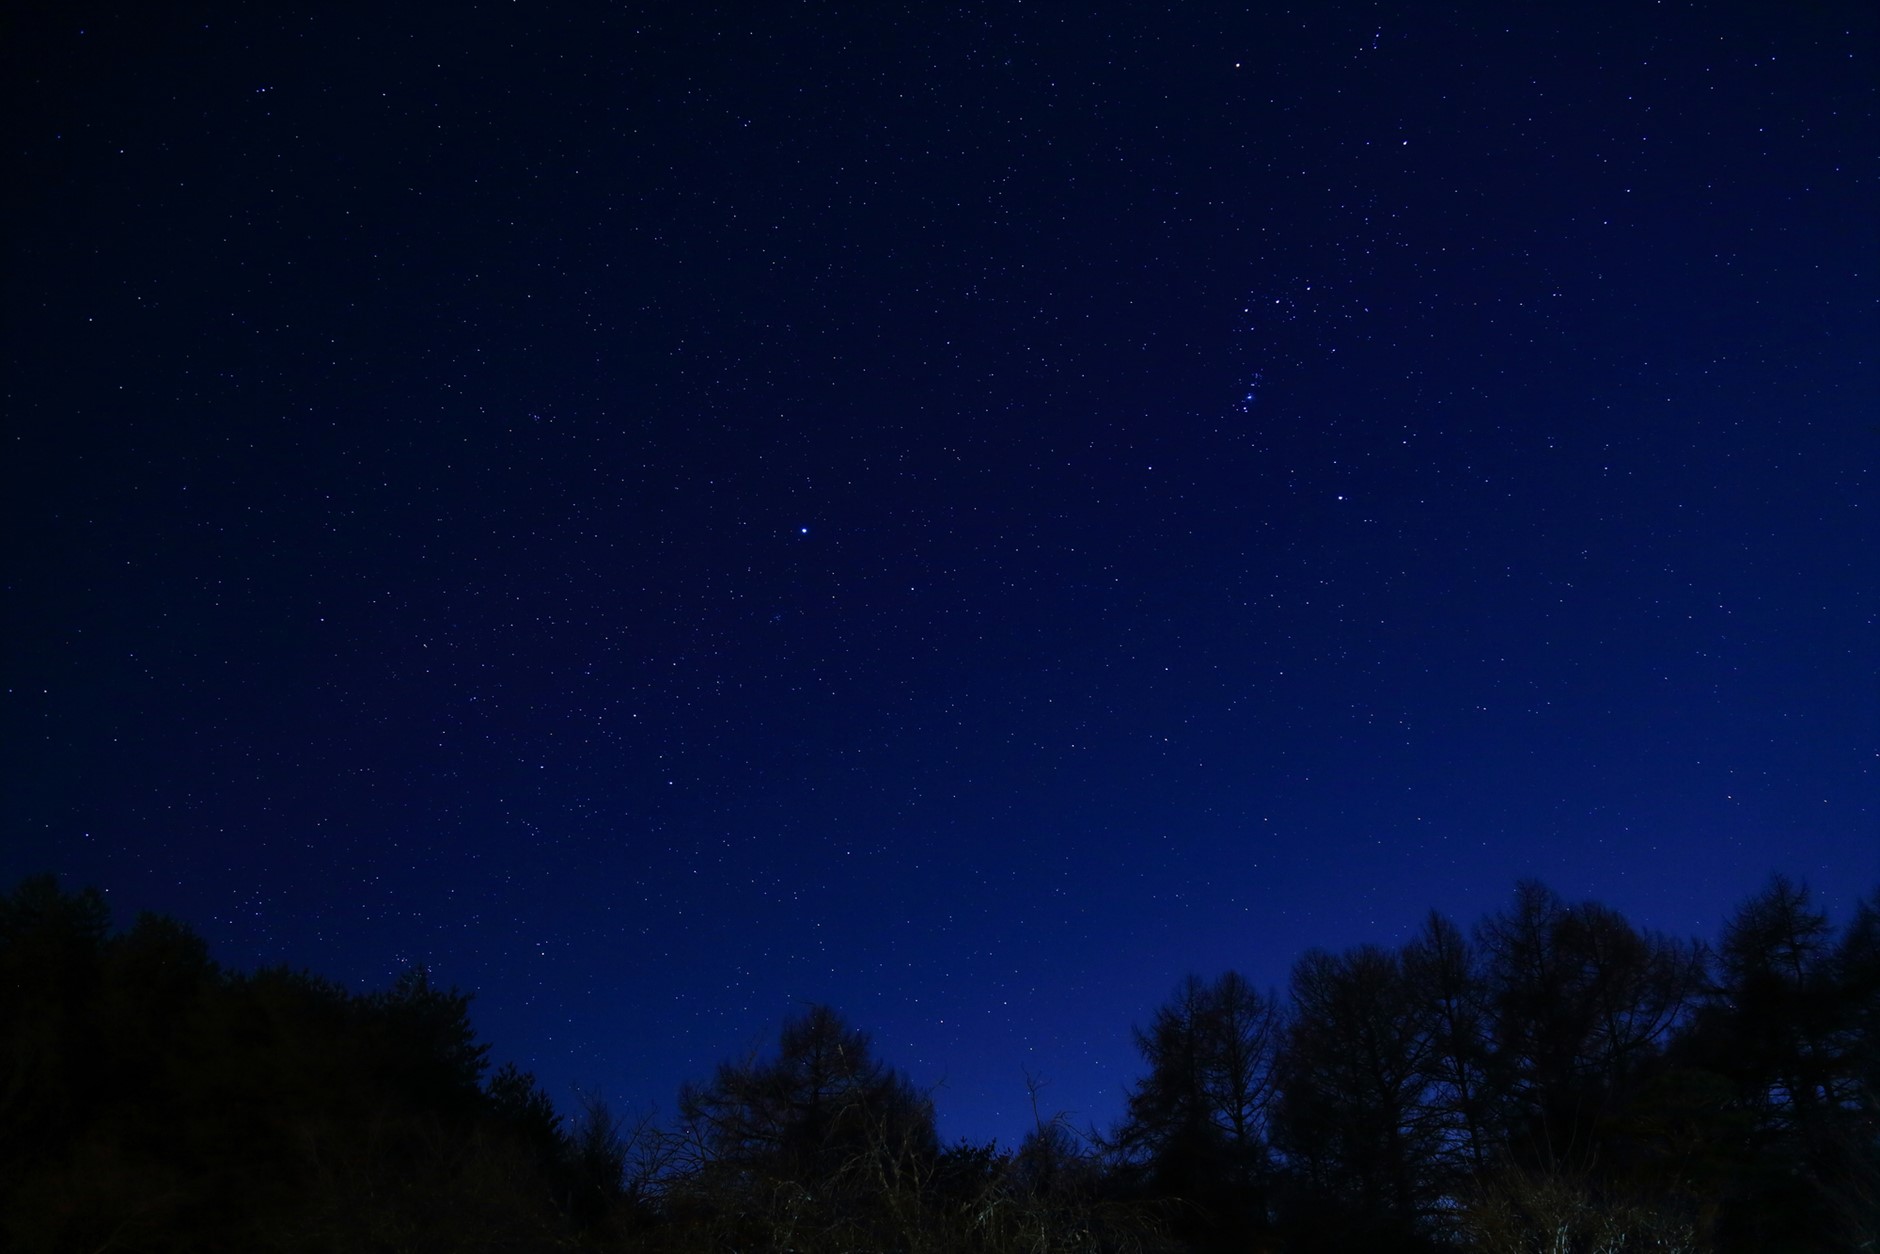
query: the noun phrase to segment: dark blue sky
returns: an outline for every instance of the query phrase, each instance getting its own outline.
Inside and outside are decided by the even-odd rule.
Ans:
[[[1880,21],[1865,3],[1210,6],[553,6],[29,5],[6,40],[4,876],[47,870],[197,926],[227,963],[285,962],[372,987],[412,960],[476,993],[483,1034],[570,1104],[575,1083],[637,1110],[764,1040],[805,1000],[834,1003],[937,1097],[945,1133],[1014,1140],[1029,1123],[1025,1071],[1049,1080],[1045,1104],[1107,1122],[1136,1070],[1129,1035],[1186,973],[1236,968],[1277,987],[1303,948],[1399,939],[1433,906],[1471,924],[1529,875],[1674,934],[1704,936],[1773,869],[1808,879],[1837,913],[1880,880],[1880,159]]]

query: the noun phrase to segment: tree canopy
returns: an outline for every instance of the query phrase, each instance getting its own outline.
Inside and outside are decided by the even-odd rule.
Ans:
[[[1153,1250],[1394,1251],[1517,1254],[1547,1250],[1825,1253],[1871,1249],[1880,1237],[1880,893],[1868,896],[1838,930],[1802,885],[1778,875],[1742,902],[1711,946],[1645,933],[1599,902],[1573,904],[1532,882],[1469,933],[1434,913],[1402,945],[1307,951],[1282,996],[1260,992],[1240,973],[1185,978],[1134,1034],[1145,1067],[1113,1129],[1083,1132],[1046,1116],[1018,1148],[938,1142],[933,1101],[832,1007],[808,1006],[785,1021],[772,1049],[733,1059],[678,1092],[675,1119],[622,1122],[596,1094],[569,1120],[526,1071],[493,1063],[470,1018],[471,998],[414,967],[385,989],[356,994],[306,970],[225,970],[185,924],[150,914],[115,932],[101,894],[31,878],[0,903],[0,1247],[40,1251],[328,1250],[957,1251]]]

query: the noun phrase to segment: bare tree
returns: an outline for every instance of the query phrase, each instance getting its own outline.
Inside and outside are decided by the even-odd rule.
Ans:
[[[1424,1009],[1427,1047],[1421,1051],[1424,1088],[1421,1120],[1435,1155],[1455,1178],[1481,1171],[1495,1158],[1500,1087],[1490,1046],[1488,992],[1477,953],[1454,923],[1432,910],[1420,932],[1402,949],[1403,970],[1413,998]]]
[[[1151,1195],[1179,1199],[1198,1209],[1191,1240],[1222,1239],[1266,1226],[1269,1171],[1268,1116],[1274,1090],[1274,1064],[1280,1030],[1276,1007],[1241,975],[1230,971],[1209,984],[1191,975],[1135,1039],[1150,1071],[1130,1092],[1125,1116],[1106,1143],[1124,1169]]]
[[[1705,980],[1705,955],[1702,947],[1635,930],[1618,912],[1594,902],[1570,907],[1546,887],[1529,880],[1518,886],[1513,908],[1483,920],[1477,938],[1486,960],[1491,1028],[1497,1062],[1509,1086],[1511,1146],[1521,1155],[1565,1161],[1590,1154],[1598,1122],[1633,1091],[1692,1008]]]
[[[1311,1211],[1335,1211],[1344,1229],[1366,1233],[1380,1240],[1397,1240],[1418,1231],[1442,1188],[1433,1166],[1440,1158],[1441,1129],[1424,1117],[1435,1043],[1426,1006],[1418,999],[1397,953],[1367,944],[1336,955],[1314,950],[1296,964],[1291,983],[1293,1010],[1281,1063],[1276,1139],[1306,1189]]]

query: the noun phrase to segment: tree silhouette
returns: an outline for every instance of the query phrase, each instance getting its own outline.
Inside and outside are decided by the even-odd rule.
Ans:
[[[1842,1079],[1842,1117],[1838,1122],[1843,1151],[1841,1167],[1829,1182],[1832,1203],[1838,1215],[1843,1236],[1855,1249],[1880,1250],[1880,889],[1859,902],[1835,952],[1834,965],[1842,1006],[1836,1025],[1836,1046]]]
[[[95,889],[69,896],[60,892],[52,876],[27,879],[10,897],[0,900],[0,1032],[4,1033],[6,1069],[0,1080],[0,1165],[14,1169],[28,1157],[57,1153],[73,1131],[86,1123],[95,1097],[88,1079],[102,1073],[97,1042],[103,942],[109,926],[107,907]]]
[[[1427,1039],[1421,1053],[1424,1111],[1422,1117],[1433,1165],[1452,1183],[1486,1169],[1500,1154],[1496,1131],[1502,1120],[1503,1087],[1489,1040],[1490,1011],[1488,989],[1477,952],[1454,922],[1432,911],[1422,928],[1402,950],[1401,962],[1411,996],[1426,1016]]]
[[[1129,1093],[1125,1116],[1107,1139],[1112,1153],[1148,1196],[1180,1200],[1190,1219],[1179,1227],[1197,1244],[1243,1247],[1250,1235],[1267,1227],[1269,1177],[1268,1113],[1273,1094],[1273,1063],[1280,1033],[1276,1007],[1240,974],[1228,971],[1210,984],[1190,975],[1135,1039],[1149,1071]]]
[[[930,1172],[939,1152],[932,1105],[906,1078],[875,1057],[866,1034],[848,1025],[832,1008],[816,1005],[784,1024],[775,1056],[722,1063],[709,1085],[686,1084],[679,1095],[679,1137],[690,1154],[673,1199],[681,1209],[738,1221],[727,1238],[735,1243],[770,1239],[786,1245],[863,1239],[897,1220],[881,1204],[919,1194],[918,1181]]]
[[[1436,1033],[1429,1006],[1419,1001],[1399,954],[1368,944],[1337,955],[1311,950],[1296,964],[1291,981],[1293,1012],[1280,1065],[1277,1140],[1288,1157],[1310,1209],[1337,1216],[1338,1239],[1321,1233],[1314,1243],[1326,1247],[1413,1248],[1426,1228],[1423,1219],[1434,1206],[1440,1178],[1431,1170],[1445,1148],[1442,1123],[1426,1118],[1428,1078],[1435,1066]]]
[[[684,1085],[678,1101],[682,1125],[708,1166],[722,1170],[803,1176],[831,1170],[884,1138],[929,1153],[938,1151],[931,1104],[905,1078],[874,1057],[866,1034],[846,1024],[834,1010],[817,1004],[784,1025],[775,1057],[722,1063],[710,1085]]]
[[[1509,1090],[1508,1147],[1524,1164],[1545,1165],[1596,1156],[1600,1122],[1634,1092],[1685,1018],[1704,983],[1705,957],[1701,947],[1635,931],[1619,913],[1594,902],[1570,907],[1546,887],[1528,880],[1518,886],[1512,909],[1487,917],[1478,928],[1478,943],[1485,954],[1492,1036],[1498,1064]]]
[[[830,1008],[814,1006],[787,1022],[772,1053],[720,1065],[710,1082],[682,1089],[677,1126],[622,1125],[597,1098],[568,1126],[530,1074],[490,1062],[470,1020],[470,997],[412,969],[385,990],[358,995],[304,970],[224,971],[188,927],[153,914],[114,934],[102,897],[35,878],[0,899],[0,1248],[41,1251],[366,1250],[908,1251],[1454,1251],[1458,1254],[1635,1248],[1730,1254],[1867,1250],[1880,1240],[1880,893],[1861,901],[1838,934],[1803,886],[1777,876],[1728,917],[1716,953],[1642,932],[1601,904],[1570,905],[1531,882],[1469,938],[1434,913],[1401,949],[1310,950],[1295,966],[1284,1010],[1236,975],[1186,980],[1135,1036],[1146,1066],[1110,1136],[1078,1138],[1061,1119],[1043,1119],[1019,1148],[937,1145],[932,1104]]]
[[[45,877],[27,881],[0,902],[0,1246],[39,1251],[254,1249],[549,1249],[574,1232],[570,1176],[578,1164],[544,1095],[513,1067],[481,1086],[487,1048],[476,1041],[465,995],[411,971],[387,991],[359,997],[311,974],[275,968],[240,975],[217,968],[200,937],[170,919],[146,914],[127,932],[112,936],[102,898],[94,892],[67,894]]]
[[[1746,1128],[1719,1230],[1725,1248],[1853,1249],[1880,1236],[1880,1112],[1876,1112],[1875,1025],[1880,1019],[1880,966],[1876,961],[1875,905],[1863,901],[1838,943],[1824,911],[1815,906],[1807,888],[1778,874],[1734,911],[1725,923],[1718,951],[1718,978],[1680,1054],[1691,1064],[1725,1078]]]

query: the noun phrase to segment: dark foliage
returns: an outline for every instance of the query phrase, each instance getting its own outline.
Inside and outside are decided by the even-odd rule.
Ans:
[[[785,1026],[775,1058],[722,1064],[710,1085],[684,1087],[679,1100],[681,1122],[690,1141],[697,1147],[701,1166],[721,1175],[807,1178],[834,1172],[857,1157],[883,1152],[930,1157],[938,1152],[931,1105],[906,1079],[875,1058],[865,1034],[849,1026],[829,1007],[815,1006]]]
[[[1122,1180],[1143,1196],[1185,1204],[1176,1214],[1176,1230],[1198,1248],[1243,1249],[1263,1235],[1268,1225],[1268,1190],[1272,1179],[1268,1128],[1279,1027],[1276,1007],[1237,973],[1229,972],[1210,984],[1191,976],[1135,1040],[1150,1070],[1129,1095],[1126,1117],[1107,1140]]]
[[[1718,1237],[1728,1248],[1807,1251],[1874,1248],[1880,1237],[1880,1124],[1875,1053],[1880,1044],[1880,968],[1876,964],[1876,915],[1873,900],[1862,903],[1838,943],[1824,913],[1813,906],[1806,888],[1777,875],[1727,920],[1719,946],[1716,979],[1679,1051],[1681,1059],[1722,1083],[1717,1122],[1727,1130],[1729,1188],[1719,1201]]]
[[[1305,954],[1282,1006],[1234,975],[1185,981],[1136,1038],[1146,1066],[1117,1128],[1097,1139],[1045,1118],[1017,1150],[937,1143],[931,1102],[831,1009],[815,1006],[785,1025],[773,1053],[722,1065],[710,1082],[682,1089],[676,1125],[625,1124],[595,1097],[567,1124],[531,1076],[508,1064],[491,1072],[463,994],[410,970],[386,990],[358,996],[305,971],[225,972],[186,926],[149,914],[115,934],[101,897],[34,878],[0,901],[0,1248],[37,1251],[338,1250],[945,1251],[1447,1251],[1512,1254],[1557,1250],[1823,1254],[1874,1249],[1880,1236],[1880,894],[1863,901],[1838,933],[1801,886],[1777,877],[1731,915],[1715,950],[1645,934],[1600,904],[1570,905],[1533,883],[1469,937],[1436,915],[1404,946]]]
[[[1478,930],[1486,962],[1493,1048],[1509,1090],[1506,1131],[1509,1151],[1527,1166],[1597,1157],[1603,1123],[1635,1095],[1703,986],[1704,958],[1700,947],[1637,932],[1617,912],[1593,902],[1570,907],[1540,884],[1528,882],[1519,886],[1513,908],[1486,919]]]
[[[546,1096],[512,1067],[484,1086],[486,1048],[475,1041],[465,996],[409,971],[389,991],[357,997],[316,976],[279,968],[234,976],[211,963],[201,939],[171,920],[145,915],[129,931],[113,936],[97,893],[66,894],[47,878],[30,880],[0,903],[0,1045],[7,1063],[0,1117],[0,1218],[9,1246],[22,1250],[407,1249],[548,1249],[575,1231],[553,1197],[565,1192],[570,1154]]]
[[[1337,1235],[1323,1235],[1315,1244],[1339,1248],[1409,1248],[1437,1203],[1443,1181],[1435,1173],[1441,1155],[1438,1121],[1425,1118],[1427,1077],[1435,1032],[1430,1006],[1417,998],[1398,954],[1367,945],[1336,956],[1319,951],[1308,953],[1295,968],[1292,981],[1293,1013],[1280,1075],[1279,1140],[1293,1168],[1295,1227],[1320,1227],[1314,1216],[1337,1215]]]

